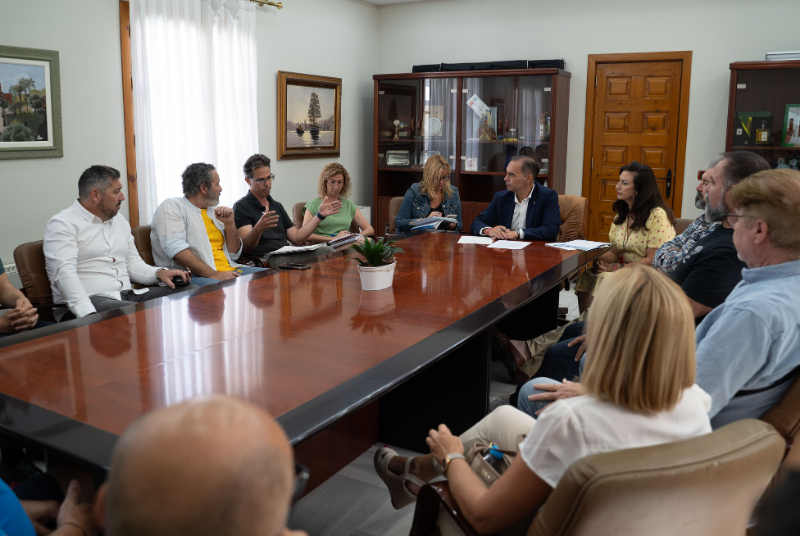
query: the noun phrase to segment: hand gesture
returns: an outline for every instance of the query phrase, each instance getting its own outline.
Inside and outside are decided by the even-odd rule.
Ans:
[[[334,239],[343,238],[341,237],[347,236],[350,234],[349,230],[344,230],[342,231],[341,231],[334,236]]]
[[[505,227],[501,225],[498,225],[486,231],[485,235],[490,237],[496,240],[506,239],[506,234],[509,230]]]
[[[426,443],[431,448],[431,453],[438,462],[443,463],[445,455],[456,453],[464,455],[464,447],[459,437],[453,435],[446,425],[440,424],[437,430],[430,430],[429,435],[426,439]]]
[[[70,483],[65,499],[61,505],[57,518],[57,526],[60,527],[65,524],[71,524],[76,525],[82,529],[88,536],[93,536],[97,534],[97,529],[92,510],[92,504],[78,504],[81,489],[78,481],[74,480]]]
[[[580,343],[580,345],[576,354],[575,359],[576,362],[580,361],[581,357],[584,355],[586,346],[586,333],[575,338],[566,345],[571,348]]]
[[[517,232],[512,230],[506,230],[504,239],[507,240],[518,240],[519,236]]]
[[[332,201],[329,200],[328,196],[325,196],[319,208],[319,212],[323,217],[327,217],[334,214],[338,213],[341,208],[341,201],[338,200]]]
[[[38,321],[37,309],[35,309],[27,298],[18,298],[14,309],[10,310],[4,315],[0,317],[0,333],[11,334],[25,331],[33,327]]]
[[[52,531],[46,527],[56,520],[59,510],[59,504],[55,501],[19,501],[34,527],[37,536],[49,535]]]
[[[234,224],[234,214],[232,209],[224,206],[219,206],[215,208],[215,215],[218,220],[226,225],[230,224]]]
[[[442,213],[438,211],[434,211],[429,214],[428,217],[443,217],[443,215]]]
[[[595,268],[597,273],[613,272],[613,263],[608,263],[600,259],[598,259],[595,264]]]
[[[279,217],[275,211],[270,211],[262,214],[259,220],[255,226],[257,231],[260,232],[276,227],[278,225]]]
[[[235,271],[218,271],[209,277],[222,281],[226,281],[237,278],[240,274]]]
[[[182,277],[185,281],[189,282],[191,279],[191,273],[187,271],[179,270],[161,270],[157,276],[159,280],[163,282],[167,286],[172,289],[176,288],[174,283],[172,282],[172,278],[178,276]]]
[[[580,383],[570,381],[563,379],[561,384],[553,384],[549,383],[532,385],[535,389],[548,392],[528,396],[529,401],[553,401],[580,396],[583,394],[582,387]],[[537,417],[547,406],[546,407],[536,412]]]

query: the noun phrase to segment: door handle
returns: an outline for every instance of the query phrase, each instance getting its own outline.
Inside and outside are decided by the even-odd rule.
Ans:
[[[670,198],[671,196],[672,180],[672,173],[670,168],[667,173],[666,180],[666,198]]]

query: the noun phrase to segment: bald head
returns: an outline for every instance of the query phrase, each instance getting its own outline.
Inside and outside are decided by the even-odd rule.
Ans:
[[[272,536],[282,533],[289,507],[293,478],[293,454],[283,430],[267,413],[252,404],[224,396],[215,396],[191,401],[154,412],[134,423],[118,442],[113,456],[105,509],[106,533],[111,536],[194,534],[199,536],[226,534]]]

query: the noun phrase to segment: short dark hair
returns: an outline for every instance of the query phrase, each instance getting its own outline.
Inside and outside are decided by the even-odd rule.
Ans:
[[[721,154],[725,164],[723,170],[722,179],[726,190],[752,175],[759,172],[771,169],[770,164],[760,155],[753,152],[745,151],[734,151]]]
[[[633,183],[636,194],[631,208],[626,201],[616,200],[612,207],[617,213],[614,224],[621,225],[628,216],[629,212],[632,212],[634,220],[630,227],[631,231],[642,227],[647,232],[646,223],[650,216],[652,210],[656,208],[662,208],[666,213],[671,224],[675,225],[675,219],[672,209],[666,203],[662,195],[653,172],[649,166],[634,161],[620,168],[620,174],[627,171],[634,175]]]
[[[254,175],[254,170],[261,167],[270,167],[271,163],[270,159],[266,156],[262,154],[255,154],[247,159],[243,167],[244,174],[248,179],[252,179]]]
[[[205,163],[195,163],[189,165],[182,174],[182,181],[183,191],[185,196],[193,196],[199,193],[202,185],[204,185],[210,190],[213,179],[212,172],[216,169],[213,165]]]
[[[80,177],[78,185],[80,199],[86,199],[90,196],[92,189],[97,189],[103,192],[111,186],[112,180],[121,178],[120,172],[116,169],[109,166],[99,165],[93,165],[84,171]]]
[[[521,171],[523,175],[532,174],[534,181],[538,175],[541,168],[539,163],[533,157],[525,155],[518,155],[511,158],[510,162],[520,161],[521,165]]]

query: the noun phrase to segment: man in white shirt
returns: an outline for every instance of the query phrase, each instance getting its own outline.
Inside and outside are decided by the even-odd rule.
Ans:
[[[171,198],[164,201],[158,208],[153,217],[151,236],[154,259],[157,264],[186,268],[193,273],[193,283],[199,286],[214,284],[264,270],[256,267],[243,266],[235,262],[243,252],[243,243],[237,232],[232,209],[218,205],[221,191],[220,178],[214,166],[206,163],[196,163],[188,166],[182,175],[184,197]]]
[[[50,219],[45,229],[44,250],[46,265],[55,303],[66,303],[70,313],[58,315],[63,320],[118,308],[196,287],[189,285],[176,288],[172,280],[177,275],[189,281],[190,275],[182,270],[171,270],[147,265],[138,254],[129,223],[118,212],[124,199],[119,172],[113,167],[95,165],[84,171],[79,180],[79,198],[69,207]],[[162,283],[166,286],[133,290],[131,282],[147,285]]]

